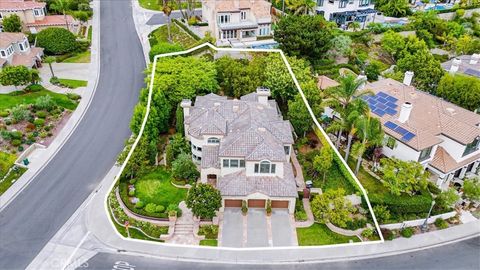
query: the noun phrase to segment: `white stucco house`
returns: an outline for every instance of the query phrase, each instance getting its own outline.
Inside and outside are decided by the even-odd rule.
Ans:
[[[349,23],[356,21],[360,23],[362,28],[366,27],[370,23],[374,21],[374,18],[377,12],[374,8],[374,0],[316,0],[317,4],[316,9],[317,14],[321,15],[327,20],[336,22],[339,27],[346,28]]]
[[[447,188],[452,181],[457,182],[469,175],[479,174],[480,156],[480,115],[455,105],[440,98],[416,89],[410,85],[414,72],[406,72],[404,83],[389,79],[384,79],[367,84],[365,87],[372,90],[376,95],[365,98],[371,109],[372,115],[379,118],[383,125],[386,136],[383,151],[384,155],[407,161],[411,160],[419,162],[430,172],[437,185],[442,188]]]
[[[264,88],[258,88],[256,92],[243,96],[238,100],[212,94],[196,97],[194,106],[189,99],[181,102],[184,112],[185,137],[191,142],[192,152],[192,159],[200,166],[201,176],[201,182],[211,184],[220,190],[223,200],[223,207],[241,207],[243,200],[247,201],[248,207],[254,207],[265,208],[268,198],[272,203],[272,208],[287,208],[290,213],[294,212],[296,199],[298,194],[290,157],[293,141],[291,122],[283,120],[281,114],[275,101],[268,99],[270,91]]]
[[[41,58],[43,55],[43,48],[35,47],[31,47],[25,34],[21,33],[16,33],[0,32],[0,68],[10,65],[15,66],[23,65],[29,68],[41,66]]]
[[[249,42],[256,41],[258,37],[267,37],[272,35],[271,24],[272,26],[271,7],[271,3],[264,0],[231,0],[227,1],[221,0],[202,0],[202,20],[208,22],[208,30],[217,41],[217,45],[229,45],[233,42]]]

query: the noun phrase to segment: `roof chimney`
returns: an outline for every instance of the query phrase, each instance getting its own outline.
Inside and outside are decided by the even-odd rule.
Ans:
[[[470,60],[470,64],[474,65],[477,64],[480,59],[480,55],[475,53],[475,54],[472,55]]]
[[[452,64],[450,68],[449,72],[452,73],[452,74],[457,72],[462,61],[459,59],[456,58],[452,60]],[[472,57],[473,59],[473,56]]]
[[[183,109],[184,117],[188,117],[189,115],[190,110],[191,106],[191,100],[186,99],[182,100],[182,101],[180,105]]]
[[[268,88],[262,87],[258,87],[256,91],[257,96],[258,100],[257,100],[260,104],[267,105],[268,105],[268,98],[271,94],[270,89]]]
[[[404,102],[406,103],[402,104],[398,120],[399,122],[404,123],[407,121],[408,121],[411,111],[413,107],[411,103],[409,102]]]
[[[406,86],[410,86],[414,75],[414,72],[412,71],[406,71],[404,77],[403,84],[408,85]]]
[[[364,72],[363,69],[360,74],[357,78],[357,81],[362,81],[362,83],[359,87],[359,89],[363,89],[365,88],[366,80],[367,82],[367,77]]]

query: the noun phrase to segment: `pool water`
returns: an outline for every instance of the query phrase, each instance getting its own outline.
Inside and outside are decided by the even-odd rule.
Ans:
[[[276,42],[272,43],[270,43],[258,45],[252,45],[251,48],[256,49],[274,49],[278,48],[279,44]]]

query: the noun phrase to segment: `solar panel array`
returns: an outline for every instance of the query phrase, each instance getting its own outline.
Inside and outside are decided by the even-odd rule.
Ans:
[[[415,135],[415,134],[394,123],[390,121],[388,121],[383,125],[386,127],[402,136],[401,140],[405,141],[409,141],[416,136]]]
[[[466,69],[464,73],[468,75],[474,76],[476,77],[480,77],[480,71],[468,68],[469,69]]]
[[[385,114],[394,116],[397,112],[396,108],[397,110],[398,105],[395,103],[399,100],[398,99],[383,92],[380,92],[375,95],[371,96],[366,96],[363,98],[368,104],[372,112],[377,115],[381,117],[385,115]]]

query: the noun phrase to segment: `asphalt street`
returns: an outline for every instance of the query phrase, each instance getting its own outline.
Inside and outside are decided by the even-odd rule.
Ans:
[[[454,270],[473,270],[480,269],[480,258],[478,251],[480,248],[480,237],[441,247],[435,248],[394,256],[372,259],[341,262],[329,263],[301,263],[286,265],[253,265],[183,262],[117,254],[99,253],[83,264],[76,268],[78,270],[86,270],[93,269],[97,270],[112,269],[137,270],[159,270],[163,269],[174,270],[191,270],[244,269],[300,270],[315,269],[341,270],[346,269],[393,270],[407,269],[412,270],[441,270],[445,269]]]
[[[145,65],[142,49],[135,30],[129,1],[109,1],[101,0],[100,76],[96,93],[89,109],[73,134],[52,160],[22,192],[0,213],[0,269],[5,270],[25,268],[95,188],[114,164],[116,157],[123,147],[125,141],[131,133],[129,129],[129,121],[138,98],[139,90],[144,84],[143,72]]]

